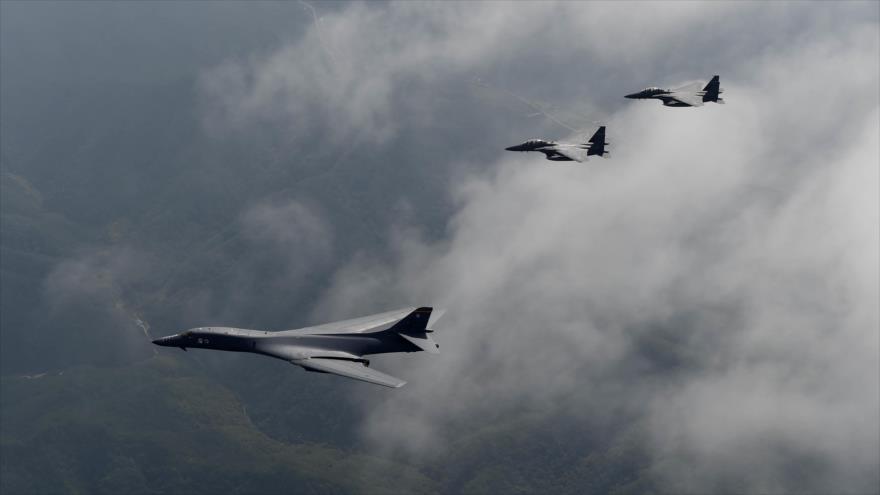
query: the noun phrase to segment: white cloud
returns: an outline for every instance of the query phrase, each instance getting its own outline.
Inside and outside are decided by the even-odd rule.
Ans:
[[[422,111],[420,118],[431,118],[419,105],[430,108],[430,102],[419,102],[402,108],[397,96],[413,83],[428,84],[469,77],[493,64],[522,64],[537,53],[528,44],[529,39],[540,35],[546,56],[571,56],[573,65],[580,59],[601,64],[620,62],[630,66],[654,55],[657,43],[674,42],[683,23],[718,21],[733,7],[729,4],[658,4],[654,2],[627,5],[526,2],[449,5],[401,2],[386,4],[355,3],[339,12],[326,14],[297,41],[271,53],[246,60],[231,61],[204,74],[200,83],[207,102],[206,124],[213,130],[228,131],[263,123],[283,126],[290,135],[305,133],[318,122],[337,139],[360,135],[373,142],[385,142],[396,134],[403,113]],[[624,20],[639,36],[609,36],[607,25]],[[583,70],[573,70],[571,76],[576,78]]]
[[[333,254],[333,234],[323,217],[312,208],[294,200],[279,202],[263,202],[255,205],[246,211],[241,218],[244,235],[253,245],[271,251],[278,260],[287,263],[291,278],[317,264],[325,261]]]
[[[625,102],[607,120],[614,158],[577,166],[547,165],[540,157],[503,154],[485,175],[469,175],[454,186],[458,211],[449,224],[450,239],[431,244],[403,227],[393,233],[391,262],[360,255],[340,269],[318,312],[341,317],[382,310],[386,301],[446,306],[451,310],[436,336],[444,352],[438,357],[380,357],[411,384],[378,404],[368,395],[362,399],[370,408],[364,434],[382,443],[427,456],[443,448],[446,434],[482,414],[551,409],[550,404],[576,404],[585,417],[618,407],[640,415],[650,431],[654,476],[675,491],[723,490],[733,478],[745,489],[781,493],[805,486],[820,491],[853,492],[874,490],[878,479],[878,325],[878,175],[880,120],[877,21],[859,19],[861,5],[821,6],[821,13],[796,5],[649,3],[637,5],[517,3],[356,5],[324,18],[324,40],[331,45],[332,59],[319,48],[315,32],[263,59],[228,65],[206,76],[204,86],[219,107],[219,123],[245,126],[264,120],[283,122],[305,133],[317,120],[345,137],[362,128],[375,143],[392,139],[400,126],[419,124],[426,114],[398,108],[395,97],[412,80],[432,88],[483,67],[535,63],[541,55],[585,61],[570,77],[597,78],[613,63],[630,72],[664,58],[680,70],[690,57],[722,74],[728,104],[692,109],[666,109],[653,102]],[[670,346],[653,351],[681,365],[672,372],[643,354],[663,338]],[[805,459],[814,462],[808,486],[793,479],[789,466]],[[716,25],[725,37],[703,45],[688,40]],[[532,83],[567,74],[535,74]],[[638,31],[638,36],[619,36],[620,29]],[[609,95],[591,94],[587,106]]]

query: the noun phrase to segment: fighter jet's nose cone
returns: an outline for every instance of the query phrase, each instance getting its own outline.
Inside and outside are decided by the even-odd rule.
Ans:
[[[513,146],[509,146],[511,147],[506,147],[505,150],[510,151],[516,151],[515,148],[517,147]]]
[[[626,95],[625,94],[625,98],[632,99],[636,99],[639,97],[639,93],[635,93]]]

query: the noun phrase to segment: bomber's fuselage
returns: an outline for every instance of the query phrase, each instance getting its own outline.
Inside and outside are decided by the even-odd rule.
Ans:
[[[178,334],[154,340],[155,344],[168,347],[199,348],[237,352],[247,352],[261,354],[286,360],[302,359],[318,354],[322,355],[355,356],[396,352],[416,352],[422,350],[394,332],[387,331],[359,334],[314,334],[291,331],[272,332],[224,327],[200,327]]]
[[[428,335],[434,330],[428,329],[433,317],[442,315],[442,311],[435,313],[433,308],[425,306],[406,308],[298,329],[272,332],[228,327],[198,327],[173,335],[156,339],[152,343],[166,347],[195,348],[259,354],[287,361],[310,372],[327,373],[392,388],[400,388],[406,381],[370,368],[370,361],[365,356],[374,354],[424,351],[434,354],[439,353],[439,345]]]

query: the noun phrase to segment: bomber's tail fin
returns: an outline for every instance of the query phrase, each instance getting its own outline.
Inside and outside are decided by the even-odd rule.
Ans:
[[[421,307],[414,310],[406,316],[401,319],[389,329],[400,333],[424,333],[426,330],[434,308],[428,307]]]
[[[723,99],[718,96],[724,91],[720,86],[720,79],[718,75],[714,75],[708,84],[702,89],[702,96],[703,102],[725,103]]]
[[[439,345],[430,337],[429,333],[434,332],[428,327],[436,322],[445,311],[443,310],[434,311],[432,307],[422,307],[417,309],[402,319],[388,330],[396,332],[403,338],[418,347],[424,351],[435,354],[439,353]]]

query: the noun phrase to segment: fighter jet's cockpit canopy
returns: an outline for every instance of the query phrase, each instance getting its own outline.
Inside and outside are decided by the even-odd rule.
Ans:
[[[650,96],[659,94],[663,94],[668,92],[668,90],[662,88],[656,87],[649,87],[638,93],[645,96]]]
[[[636,93],[633,93],[625,96],[626,98],[635,99],[640,99],[653,97],[653,96],[666,94],[670,91],[657,87],[649,87],[645,89]]]

